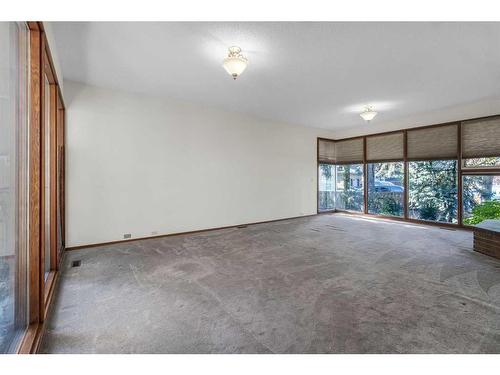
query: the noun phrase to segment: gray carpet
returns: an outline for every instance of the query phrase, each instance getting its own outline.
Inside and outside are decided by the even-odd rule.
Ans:
[[[468,232],[336,214],[311,217],[196,234],[152,239],[68,252],[54,307],[40,351],[47,353],[500,353],[500,261],[472,252],[472,234]],[[70,262],[81,258],[81,268],[70,268]]]

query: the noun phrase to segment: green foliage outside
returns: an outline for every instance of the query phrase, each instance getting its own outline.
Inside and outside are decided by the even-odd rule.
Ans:
[[[358,211],[364,211],[364,195],[363,186],[353,186],[353,181],[359,179],[363,180],[363,167],[360,163],[351,165],[337,166],[337,180],[336,184],[338,189],[336,196],[336,208],[345,210]]]
[[[500,220],[500,200],[493,200],[491,201],[487,201],[475,206],[472,210],[472,216],[464,219],[464,223],[470,225],[475,225],[485,220],[490,219],[495,219]]]
[[[409,163],[409,211],[410,217],[418,219],[425,220],[448,222],[457,222],[458,199],[457,180],[457,161],[451,160],[439,160],[437,161],[421,161]]]
[[[322,191],[321,186],[318,197],[319,202],[319,210],[329,210],[334,209],[334,182],[332,181],[333,173],[335,166],[328,164],[320,164],[320,172],[325,181],[327,186],[324,186]]]
[[[388,163],[372,163],[368,165],[368,212],[376,214],[394,216],[403,216],[404,192],[400,190],[386,191],[380,191],[383,183],[393,184],[395,188],[403,186],[404,176],[404,163],[400,162],[390,162]]]
[[[458,165],[457,160],[438,160],[408,162],[408,209],[409,217],[423,220],[456,223],[458,218]],[[363,176],[363,164],[353,165],[320,165],[320,173],[327,182],[319,191],[320,209],[341,209],[357,211],[364,211]],[[404,195],[402,191],[404,176],[404,163],[400,162],[368,164],[367,171],[368,195],[368,212],[382,215],[403,216],[404,208]],[[464,175],[462,182],[462,204],[464,224],[475,225],[486,219],[500,219],[499,178],[492,175]],[[500,158],[484,158],[467,161],[469,166],[499,165]]]
[[[332,176],[332,165],[326,164],[320,164],[320,167],[322,175],[327,179],[330,179]]]
[[[368,197],[369,212],[382,215],[397,216],[403,216],[403,193],[395,193],[373,192]]]

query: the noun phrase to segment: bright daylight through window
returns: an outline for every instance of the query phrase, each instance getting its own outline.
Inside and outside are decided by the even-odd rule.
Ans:
[[[319,211],[332,209],[362,212],[377,215],[397,217],[430,222],[466,225],[476,225],[485,220],[500,220],[500,121],[500,115],[457,123],[422,127],[336,141],[319,139],[318,155],[330,164],[320,166]],[[328,177],[328,190],[324,183]],[[364,181],[368,184],[365,190]]]
[[[27,326],[27,220],[28,138],[27,115],[27,82],[28,30],[24,23],[6,22],[0,24],[0,353],[14,352]]]

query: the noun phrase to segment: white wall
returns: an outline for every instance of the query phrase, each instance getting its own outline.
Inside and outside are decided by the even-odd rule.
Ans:
[[[332,137],[329,131],[273,122],[176,101],[142,96],[65,81],[65,98],[67,109],[67,218],[66,247],[124,239],[123,233],[131,233],[133,238],[138,237],[187,231],[306,215],[316,213],[316,136]]]

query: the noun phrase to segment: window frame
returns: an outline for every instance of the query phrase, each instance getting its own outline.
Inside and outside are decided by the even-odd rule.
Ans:
[[[500,170],[496,169],[488,169],[484,168],[480,170],[469,170],[463,171],[460,178],[461,192],[461,200],[459,210],[462,220],[461,226],[472,229],[475,225],[470,225],[463,222],[464,217],[465,219],[465,214],[463,200],[463,181],[465,177],[470,176],[500,176]]]
[[[335,183],[336,164],[332,162],[318,161],[317,164],[317,192],[316,196],[317,204],[317,213],[320,214],[330,213],[335,212],[335,194],[334,197],[334,201],[333,208],[324,210],[325,209],[320,209],[320,202],[319,195],[320,191],[319,187],[320,181],[320,166],[323,165],[328,165],[332,167],[333,167],[334,173],[333,178]]]
[[[365,192],[366,188],[365,173],[365,167],[363,162],[346,162],[336,163],[334,167],[335,172],[334,183],[335,188],[334,193],[335,198],[334,205],[334,212],[345,212],[355,214],[363,214],[366,210],[366,203]],[[351,167],[353,165],[361,165],[363,170],[362,174],[363,182],[363,210],[360,211],[344,209],[336,209],[337,201],[337,166],[347,166]]]
[[[445,158],[438,159],[416,160],[411,160],[407,161],[408,182],[407,186],[408,188],[408,192],[407,196],[408,198],[407,202],[408,206],[407,211],[409,220],[417,220],[426,223],[450,224],[457,225],[459,224],[459,215],[460,217],[459,211],[462,209],[459,205],[459,172],[460,168],[459,163],[457,159]],[[456,202],[457,206],[456,213],[456,222],[448,222],[436,220],[430,220],[415,218],[410,215],[410,195],[411,191],[410,186],[410,164],[413,163],[424,162],[422,163],[428,162],[432,162],[434,161],[438,162],[440,161],[444,162],[447,161],[454,161],[456,165],[456,185],[457,193]]]
[[[55,168],[57,151],[61,146],[64,153],[64,132],[58,137],[57,133],[64,125],[65,108],[63,98],[42,22],[26,22],[29,30],[29,70],[28,79],[29,113],[28,117],[29,125],[29,179],[27,188],[29,193],[28,248],[28,327],[17,349],[17,353],[36,353],[42,337],[45,322],[53,297],[55,288],[59,275],[60,266],[64,256],[63,248],[58,251],[52,244],[52,237],[57,238],[51,234],[51,273],[50,277],[45,282],[44,273],[44,247],[42,226],[44,218],[43,194],[44,162],[43,158],[44,144],[45,99],[51,101],[50,139],[51,149],[51,159],[50,178],[52,183],[50,193],[52,197],[50,210],[52,221],[57,208],[57,195],[63,193],[65,183],[63,175],[59,183],[62,188],[57,189],[58,184]],[[44,76],[47,72],[51,87],[49,100],[44,97]],[[62,224],[60,228],[64,228],[64,207],[61,202],[60,207]],[[53,224],[51,231],[63,230]]]
[[[402,219],[406,218],[407,214],[407,167],[407,163],[401,159],[393,160],[373,161],[371,160],[366,162],[366,168],[365,174],[367,190],[365,197],[366,214],[370,215],[387,218],[397,218]],[[368,169],[370,164],[386,164],[389,163],[402,163],[403,169],[403,186],[402,215],[390,215],[371,213],[369,211],[369,191],[368,187],[369,185],[368,180],[369,178],[368,173]]]

